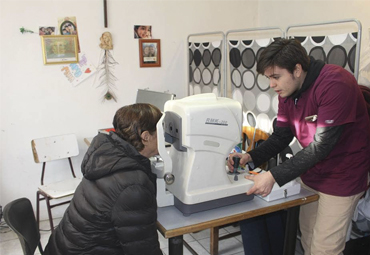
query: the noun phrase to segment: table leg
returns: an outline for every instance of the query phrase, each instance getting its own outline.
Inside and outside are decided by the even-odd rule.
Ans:
[[[218,255],[218,251],[219,237],[219,227],[214,227],[210,229],[210,255]]]
[[[175,237],[169,238],[168,242],[169,244],[169,255],[183,255],[183,235],[179,236],[177,236]]]
[[[299,216],[300,206],[298,206],[287,209],[287,218],[285,234],[284,249],[284,255],[293,255],[295,254],[296,242],[298,226],[298,220]]]

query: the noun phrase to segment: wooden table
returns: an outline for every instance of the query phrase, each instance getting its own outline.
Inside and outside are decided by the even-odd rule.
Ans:
[[[268,202],[256,196],[253,200],[236,204],[215,209],[193,214],[189,216],[185,216],[176,208],[172,206],[158,208],[158,213],[157,226],[161,234],[168,239],[169,245],[169,255],[183,255],[183,235],[207,229],[211,229],[211,247],[210,254],[214,255],[218,254],[218,228],[224,225],[234,223],[246,219],[285,209],[287,209],[287,218],[284,248],[284,255],[294,255],[297,231],[298,227],[298,220],[300,205],[302,205],[318,200],[319,196],[307,190],[302,188],[300,194],[286,198]]]

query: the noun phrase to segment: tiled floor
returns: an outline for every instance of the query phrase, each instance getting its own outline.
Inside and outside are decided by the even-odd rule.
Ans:
[[[16,235],[10,230],[1,225],[0,232],[0,255],[23,255],[19,240]],[[209,255],[210,247],[210,231],[208,230],[198,232],[185,235],[184,240],[200,255]],[[244,255],[242,242],[240,234],[238,236],[219,241],[219,255]],[[159,242],[164,255],[168,255],[168,240],[166,239],[159,233]],[[239,227],[229,226],[219,230],[220,236],[238,231],[239,231]],[[48,239],[50,235],[50,231],[41,231],[41,242],[44,247],[47,243]],[[40,223],[40,229],[48,229],[48,221],[44,221]],[[298,243],[297,246],[296,255],[303,254]],[[189,255],[193,254],[184,247],[184,255]],[[60,219],[54,219],[55,224],[58,224]],[[35,254],[40,254],[38,249]]]

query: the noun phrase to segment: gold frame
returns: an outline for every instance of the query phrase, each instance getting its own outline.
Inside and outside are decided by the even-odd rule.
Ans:
[[[158,39],[139,39],[139,51],[140,67],[160,67],[161,65],[161,53],[160,40]],[[144,54],[144,48],[149,47],[154,45],[155,53],[156,51],[154,58],[153,56],[149,56],[145,57]]]
[[[45,35],[41,36],[43,59],[45,65],[60,64],[64,64],[77,63],[79,62],[78,49],[78,40],[77,35]],[[57,47],[53,48],[52,45],[56,45]]]

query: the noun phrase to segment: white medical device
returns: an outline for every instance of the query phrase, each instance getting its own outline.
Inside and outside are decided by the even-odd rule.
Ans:
[[[171,204],[173,199],[173,204],[185,215],[253,199],[253,195],[247,196],[246,192],[253,186],[253,182],[244,178],[236,178],[234,173],[230,174],[226,166],[226,159],[234,146],[240,142],[242,122],[242,108],[239,102],[229,98],[217,97],[212,93],[206,93],[187,97],[182,99],[167,101],[164,107],[164,113],[157,125],[159,153],[163,161],[161,168],[160,164],[153,170],[159,178],[164,176],[167,190],[171,193],[162,191],[163,187],[157,187],[158,193],[163,195],[158,204]],[[165,142],[170,143],[171,147],[165,147]]]

